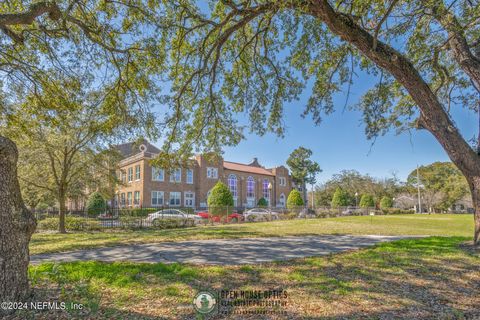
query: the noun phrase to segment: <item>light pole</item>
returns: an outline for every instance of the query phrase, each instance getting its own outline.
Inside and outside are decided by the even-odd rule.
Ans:
[[[356,207],[357,209],[358,207],[358,194],[359,196],[358,192],[355,192]]]
[[[271,182],[269,182],[267,189],[268,187],[268,204],[271,209],[271,192],[273,188],[273,186]]]

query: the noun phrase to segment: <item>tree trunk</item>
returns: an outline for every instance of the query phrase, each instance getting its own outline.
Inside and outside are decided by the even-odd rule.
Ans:
[[[28,298],[30,291],[28,280],[29,250],[28,245],[36,226],[35,218],[31,212],[27,210],[23,202],[17,177],[17,166],[18,152],[14,143],[7,138],[0,136],[0,302],[15,302],[24,301]],[[8,311],[0,309],[0,315],[4,314]]]
[[[472,196],[472,202],[474,210],[474,245],[480,245],[480,175],[478,175],[470,179],[466,178],[469,183],[470,188]]]
[[[480,245],[478,237],[480,230],[480,208],[477,204],[479,200],[478,192],[480,184],[477,180],[480,178],[480,157],[470,146],[460,133],[440,102],[437,97],[409,59],[387,44],[375,38],[371,34],[356,23],[352,17],[336,11],[327,0],[308,0],[294,5],[302,4],[302,10],[306,10],[307,13],[325,23],[333,33],[337,34],[343,40],[351,44],[379,67],[389,72],[407,91],[420,109],[420,116],[417,122],[419,128],[427,129],[437,140],[442,146],[452,161],[462,172],[470,184],[475,210],[475,244]]]
[[[61,190],[59,193],[58,202],[59,200],[59,233],[63,233],[64,234],[68,232],[66,232],[65,223],[65,215],[66,211],[65,200],[65,195],[63,191]]]

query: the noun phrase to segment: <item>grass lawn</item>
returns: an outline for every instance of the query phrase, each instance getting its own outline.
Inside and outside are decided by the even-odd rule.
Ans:
[[[229,316],[229,319],[334,319],[480,319],[480,253],[463,245],[470,237],[455,236],[412,239],[380,244],[368,249],[327,256],[247,266],[209,266],[121,263],[79,262],[56,265],[49,263],[29,268],[37,301],[74,301],[86,305],[82,311],[39,312],[34,319],[68,319],[73,318],[108,319],[196,319],[191,302],[198,289],[264,290],[271,289],[282,289],[287,291],[286,306],[279,309],[287,314],[280,316],[273,315]],[[333,225],[331,220],[296,222],[299,226],[291,233],[361,233],[360,226],[367,228],[366,233],[396,234],[429,233],[451,235],[456,233],[469,236],[470,226],[464,216],[453,217],[444,215],[428,217],[376,217],[377,221],[369,225],[368,218],[352,218],[334,219],[339,222]],[[246,232],[254,228],[256,236],[278,232],[287,233],[286,229],[276,224],[254,224],[222,229]],[[29,313],[20,313],[16,315],[28,319]],[[258,310],[258,307],[247,307],[247,310]],[[210,236],[222,236],[213,232]]]
[[[77,232],[64,235],[52,233],[37,233],[33,235],[30,245],[30,254],[46,253],[125,244],[202,239],[226,238],[261,237],[302,235],[335,234],[346,234],[363,235],[367,234],[386,235],[420,235],[473,237],[473,215],[458,215],[440,214],[438,215],[402,215],[346,217],[321,219],[291,220],[260,223],[248,223],[200,227],[170,230],[152,230],[81,233]]]

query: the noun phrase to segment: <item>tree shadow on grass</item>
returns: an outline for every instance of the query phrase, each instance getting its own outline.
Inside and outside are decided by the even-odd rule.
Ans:
[[[466,238],[449,238],[433,237],[424,239],[406,240],[380,244],[373,248],[328,256],[254,265],[234,266],[200,266],[174,263],[168,264],[129,263],[125,262],[106,263],[89,261],[58,264],[48,263],[32,268],[31,277],[37,290],[46,290],[52,286],[64,289],[64,298],[84,303],[91,307],[88,319],[158,319],[159,313],[154,308],[162,303],[170,310],[175,310],[168,318],[192,319],[196,316],[190,302],[197,291],[205,288],[220,289],[246,290],[254,288],[265,289],[285,289],[291,293],[286,316],[232,316],[228,319],[451,319],[471,319],[480,318],[480,294],[480,257],[466,254],[459,246]],[[138,305],[146,301],[153,304],[153,309],[138,310]]]

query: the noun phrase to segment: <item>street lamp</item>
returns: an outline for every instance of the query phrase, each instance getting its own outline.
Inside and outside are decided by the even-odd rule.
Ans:
[[[270,208],[271,206],[271,192],[273,188],[272,184],[270,181],[267,188],[268,188],[268,202]]]
[[[356,206],[357,209],[358,207],[358,194],[359,196],[358,192],[355,192]]]

